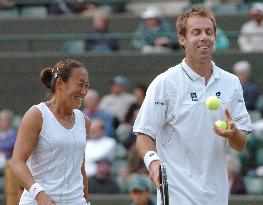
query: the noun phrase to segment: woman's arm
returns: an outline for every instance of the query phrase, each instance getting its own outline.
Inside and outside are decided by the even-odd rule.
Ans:
[[[88,203],[89,200],[88,197],[88,179],[86,175],[85,166],[85,155],[83,161],[81,169],[81,171],[83,178],[83,184],[84,188],[83,189],[84,197]]]
[[[19,180],[21,184],[25,189],[29,190],[34,181],[33,177],[29,169],[26,164],[27,161],[33,151],[33,150],[37,143],[39,134],[41,130],[42,124],[42,117],[40,112],[37,108],[33,107],[27,111],[22,120],[18,130],[17,137],[14,148],[12,159],[12,167]]]
[[[86,175],[85,164],[85,154],[83,160],[83,161],[81,169],[81,172],[83,176],[83,184],[84,188],[83,189],[84,197],[88,203],[89,200],[88,199],[88,179]],[[84,114],[85,118],[85,122],[86,132],[86,137],[88,137],[88,133],[90,128],[90,121]]]
[[[33,177],[26,163],[28,159],[32,153],[38,141],[38,139],[42,126],[42,117],[40,111],[35,107],[33,107],[27,111],[22,120],[20,126],[18,130],[17,137],[13,153],[12,160],[12,168],[18,179],[23,187],[29,191],[32,185],[34,184],[36,185]],[[53,205],[54,201],[44,192],[46,191],[41,191],[39,192],[35,192],[35,198],[38,202],[39,205]]]

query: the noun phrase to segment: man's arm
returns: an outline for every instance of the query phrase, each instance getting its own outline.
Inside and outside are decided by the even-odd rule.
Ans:
[[[144,161],[145,155],[150,151],[156,152],[156,148],[154,140],[149,136],[141,133],[137,135],[136,144],[136,148],[139,155]],[[155,159],[157,160],[152,161],[149,166],[149,174],[152,180],[159,189],[160,184],[159,175],[159,170],[160,160],[159,160]]]
[[[235,126],[233,134],[228,137],[228,142],[231,147],[237,151],[240,152],[244,149],[245,149],[247,140],[247,135],[244,131],[240,130],[238,130]]]

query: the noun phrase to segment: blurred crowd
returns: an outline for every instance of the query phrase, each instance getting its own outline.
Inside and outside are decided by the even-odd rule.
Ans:
[[[127,3],[119,3],[116,1],[105,1],[105,3],[98,3],[101,1],[79,1],[72,3],[67,3],[70,1],[57,0],[52,3],[41,4],[39,3],[35,4],[15,3],[5,0],[0,2],[0,15],[4,16],[4,12],[13,9],[17,12],[17,16],[45,17],[49,15],[53,16],[62,15],[78,15],[82,17],[88,17],[92,19],[92,23],[88,27],[86,31],[87,36],[87,40],[80,40],[66,41],[64,47],[64,52],[80,52],[105,53],[114,52],[122,49],[120,45],[120,38],[110,34],[115,34],[111,30],[111,18],[117,13],[128,13],[140,17],[141,21],[132,35],[129,48],[145,53],[154,52],[165,53],[180,49],[180,47],[177,42],[176,30],[174,29],[174,25],[170,25],[165,18],[170,15],[176,15],[192,6],[194,4],[204,4],[212,9],[215,14],[226,14],[241,13],[250,15],[250,20],[241,27],[237,34],[232,34],[222,28],[222,24],[217,26],[217,38],[214,47],[214,51],[225,51],[234,47],[230,44],[237,44],[241,52],[262,52],[263,48],[262,44],[263,40],[263,3],[245,0],[233,1],[220,1],[202,0],[178,1],[171,3],[160,3],[143,4],[126,2]],[[237,40],[233,42],[232,37]],[[172,14],[170,10],[174,11]]]

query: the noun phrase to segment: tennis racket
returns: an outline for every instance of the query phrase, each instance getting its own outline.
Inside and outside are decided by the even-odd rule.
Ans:
[[[169,200],[168,185],[167,176],[166,167],[162,162],[159,167],[160,186],[160,190],[161,196],[162,205],[169,205]]]

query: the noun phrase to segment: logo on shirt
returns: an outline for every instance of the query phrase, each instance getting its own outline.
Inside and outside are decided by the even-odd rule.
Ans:
[[[216,94],[216,97],[220,98],[221,96],[221,92],[219,90]]]
[[[197,94],[195,93],[190,93],[192,100],[193,101],[198,101]]]
[[[162,102],[156,101],[155,104],[158,105],[164,105],[164,102]]]

